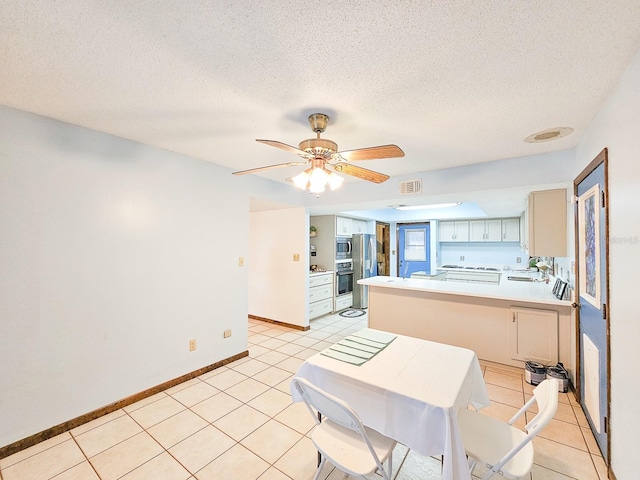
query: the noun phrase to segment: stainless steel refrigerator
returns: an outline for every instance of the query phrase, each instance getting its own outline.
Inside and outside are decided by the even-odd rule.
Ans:
[[[357,281],[361,279],[372,277],[377,275],[377,267],[376,240],[375,235],[367,234],[354,234],[352,238],[352,258],[354,273],[353,300],[353,308],[368,308],[368,286],[358,285]]]

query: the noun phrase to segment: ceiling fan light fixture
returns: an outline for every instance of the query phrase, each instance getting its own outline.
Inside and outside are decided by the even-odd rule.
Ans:
[[[336,190],[338,188],[343,184],[344,178],[338,175],[334,172],[329,172],[328,177],[328,183],[332,191]]]
[[[308,189],[313,193],[319,193],[325,190],[327,183],[332,190],[339,188],[343,182],[344,178],[334,173],[336,171],[377,184],[388,180],[390,176],[355,165],[351,161],[373,160],[404,157],[404,152],[396,145],[391,144],[348,150],[338,151],[338,145],[331,140],[319,137],[321,133],[325,131],[329,118],[326,114],[316,113],[310,115],[308,119],[312,130],[316,134],[316,138],[304,140],[298,144],[298,148],[275,140],[257,139],[255,141],[295,154],[304,159],[304,161],[282,163],[233,172],[234,175],[240,175],[257,173],[268,169],[298,165],[309,164],[310,168],[292,178],[286,179],[302,190]],[[331,170],[326,168],[327,163],[331,166]]]
[[[309,177],[309,191],[312,193],[320,193],[324,191],[329,179],[329,175],[327,173],[324,168],[318,167],[314,167]]]
[[[306,190],[308,183],[309,185],[309,172],[306,170],[291,178],[292,181],[296,187],[302,190]]]
[[[306,170],[291,178],[291,180],[297,188],[304,190],[309,189],[310,193],[314,193],[316,194],[325,191],[327,184],[332,191],[340,187],[344,180],[343,178],[333,172],[322,166],[316,166]]]

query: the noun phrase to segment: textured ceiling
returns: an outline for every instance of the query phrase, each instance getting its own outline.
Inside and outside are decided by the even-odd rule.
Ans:
[[[257,138],[274,139],[295,146],[303,139],[313,137],[306,116],[318,110],[332,117],[324,137],[334,140],[342,150],[395,142],[406,152],[405,158],[369,161],[365,166],[392,176],[572,148],[640,46],[640,4],[639,0],[492,1],[287,1],[186,1],[147,0],[102,2],[5,0],[0,3],[0,103],[191,156],[239,170],[296,160],[293,155],[253,141]],[[529,134],[559,125],[575,128],[573,135],[551,142],[532,144],[522,142]],[[289,167],[264,173],[265,177],[282,181],[302,168]]]

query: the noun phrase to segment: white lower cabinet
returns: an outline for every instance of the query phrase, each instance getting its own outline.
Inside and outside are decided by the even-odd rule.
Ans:
[[[547,365],[555,365],[558,361],[558,312],[549,310],[543,310],[512,307],[511,312],[512,318],[510,338],[510,350],[511,358],[515,360],[532,360]]]
[[[329,298],[324,300],[312,303],[309,304],[309,319],[313,319],[318,317],[332,312],[333,299]]]
[[[339,311],[344,309],[349,308],[353,305],[353,297],[352,292],[348,294],[342,295],[338,297],[336,297],[335,302],[335,311]]]
[[[309,305],[309,319],[315,318],[333,311],[333,279],[334,275],[332,272],[327,274],[311,276],[309,280],[309,295],[308,299]]]

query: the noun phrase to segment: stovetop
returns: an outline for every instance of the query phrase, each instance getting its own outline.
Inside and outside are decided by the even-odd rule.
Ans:
[[[471,266],[449,265],[444,265],[440,268],[451,269],[473,270],[484,271],[500,271],[500,269],[499,268],[478,266],[477,267]]]

